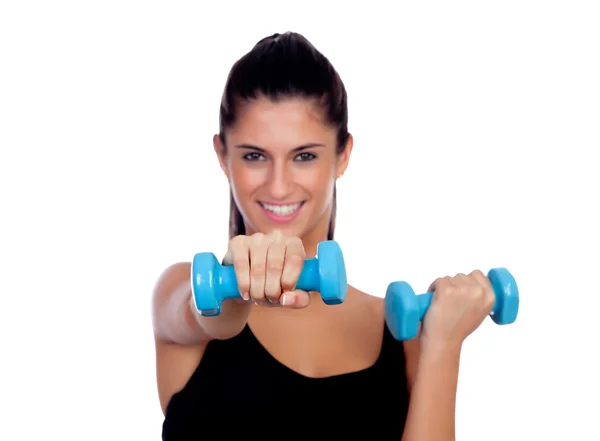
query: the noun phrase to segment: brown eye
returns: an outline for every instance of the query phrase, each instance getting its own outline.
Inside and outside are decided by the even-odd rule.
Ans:
[[[302,152],[297,156],[297,160],[300,161],[304,162],[305,161],[310,161],[316,158],[316,157],[314,154],[306,152]]]
[[[243,156],[243,159],[247,161],[258,161],[263,160],[265,159],[263,155],[257,152],[252,152]]]

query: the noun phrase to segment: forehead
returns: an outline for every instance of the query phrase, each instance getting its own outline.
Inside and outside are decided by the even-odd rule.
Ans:
[[[247,143],[266,148],[292,148],[309,143],[317,143],[328,144],[335,142],[336,130],[326,123],[323,112],[315,101],[299,98],[283,99],[275,102],[264,98],[260,98],[244,104],[239,108],[238,119],[235,125],[228,134],[230,139],[235,143]]]

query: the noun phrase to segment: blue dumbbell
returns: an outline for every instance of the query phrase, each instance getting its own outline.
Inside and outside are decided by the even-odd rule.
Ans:
[[[196,308],[201,315],[207,317],[220,315],[222,302],[228,299],[241,298],[233,266],[222,266],[213,253],[205,252],[195,255],[192,262],[191,275],[191,286]],[[347,279],[343,255],[337,242],[330,240],[319,243],[317,247],[317,256],[305,260],[303,269],[295,287],[301,290],[319,292],[324,303],[328,305],[342,304],[345,299],[347,291]]]
[[[433,293],[427,293],[420,295],[416,295],[408,283],[401,281],[391,283],[388,287],[385,298],[385,314],[388,326],[395,339],[400,340],[408,340],[417,337],[419,324],[423,319],[430,305]],[[515,279],[507,269],[503,268],[490,269],[487,275],[491,283],[494,292],[496,296],[496,300],[490,315],[495,324],[503,325],[512,324],[517,318],[519,307],[519,293]]]

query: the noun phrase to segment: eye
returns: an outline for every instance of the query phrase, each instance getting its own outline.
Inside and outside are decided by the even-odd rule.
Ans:
[[[265,159],[263,154],[256,152],[252,152],[243,156],[243,159],[247,161],[260,161]]]
[[[316,158],[316,155],[313,154],[308,152],[302,152],[296,157],[298,161],[304,162],[306,161],[310,161]]]

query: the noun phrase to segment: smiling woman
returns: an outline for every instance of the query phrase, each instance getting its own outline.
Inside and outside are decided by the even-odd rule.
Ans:
[[[225,301],[218,316],[203,316],[196,308],[190,287],[190,262],[174,264],[159,277],[154,294],[154,327],[156,346],[158,392],[164,415],[163,440],[230,438],[260,436],[261,440],[286,438],[290,433],[297,437],[349,439],[363,432],[371,438],[411,441],[452,440],[454,435],[454,410],[460,342],[429,337],[426,352],[419,338],[404,342],[396,341],[386,325],[383,299],[348,286],[343,303],[329,307],[318,292],[306,292],[296,287],[306,258],[315,256],[319,243],[335,237],[336,183],[348,167],[354,143],[348,129],[348,112],[345,86],[328,59],[300,34],[290,33],[266,37],[234,64],[227,80],[220,108],[220,130],[213,138],[214,150],[230,187],[230,238],[223,264],[233,266],[240,297]],[[446,317],[435,310],[443,307],[431,307],[440,329],[452,328],[459,313]],[[472,276],[461,276],[460,282],[484,292]],[[450,287],[448,280],[436,284]]]
[[[290,188],[294,182],[306,182],[317,189],[328,179],[327,170],[323,170],[323,164],[327,165],[327,161],[316,161],[319,157],[316,153],[315,149],[326,147],[325,144],[312,143],[294,148],[276,147],[270,150],[246,144],[233,146],[242,151],[241,159],[237,158],[237,152],[231,163],[244,162],[248,164],[238,164],[238,168],[235,172],[243,180],[237,179],[237,186],[241,189],[236,191],[231,206],[233,211],[234,219],[240,219],[235,215],[239,204],[242,218],[250,218],[249,213],[243,209],[243,200],[251,199],[254,194],[257,202],[263,210],[264,214],[280,228],[284,228],[303,211],[312,192],[305,186],[298,186],[296,201],[287,201]],[[276,124],[282,132],[289,124],[281,120],[281,114],[264,109],[265,114],[273,113],[271,119],[264,122],[267,124]],[[217,142],[216,148],[221,160],[222,167],[229,177],[230,172],[225,162],[224,154],[225,150],[221,142]],[[245,225],[241,221],[236,230],[245,229]],[[250,226],[255,232],[262,230],[257,226]],[[273,177],[273,173],[277,173],[281,176]],[[265,196],[260,198],[261,189]],[[271,141],[266,145],[275,145]],[[272,167],[278,163],[282,163],[277,167]],[[291,104],[305,104],[296,102]],[[234,131],[232,139],[236,136]],[[247,154],[244,150],[252,152]]]
[[[220,109],[220,133],[214,137],[214,145],[222,167],[230,182],[232,190],[230,226],[230,236],[266,230],[260,226],[268,220],[267,231],[276,226],[291,235],[300,236],[313,229],[317,223],[329,222],[328,240],[333,238],[335,223],[335,180],[341,176],[347,167],[352,147],[352,138],[348,131],[347,95],[343,82],[329,61],[300,34],[288,33],[265,38],[260,41],[251,52],[236,62],[229,75]],[[227,146],[239,150],[227,155]],[[262,210],[256,210],[257,203]]]
[[[352,144],[344,123],[341,128],[325,126],[322,105],[319,100],[299,97],[281,98],[277,101],[261,92],[240,110],[234,125],[222,127],[221,133],[214,138],[214,144],[222,168],[231,184],[231,237],[240,234],[251,234],[279,229],[286,235],[302,237],[310,232],[323,230],[317,226],[330,224],[328,238],[333,237],[333,226],[330,222],[335,179],[341,176],[347,166]]]

